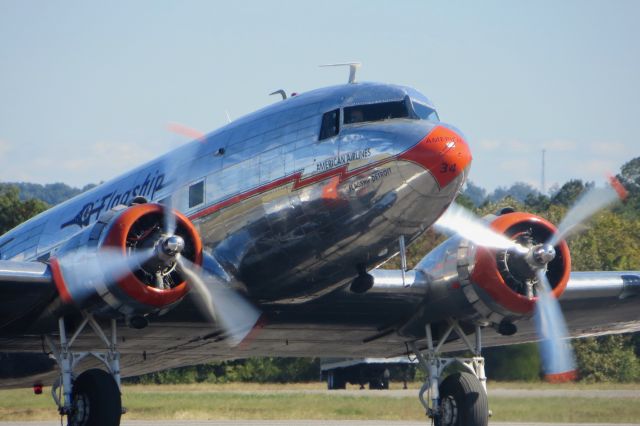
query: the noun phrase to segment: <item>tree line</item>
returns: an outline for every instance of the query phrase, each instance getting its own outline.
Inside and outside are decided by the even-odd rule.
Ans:
[[[568,241],[571,250],[573,270],[640,270],[640,156],[623,165],[617,177],[629,193],[624,202],[598,214],[589,222],[584,231]],[[312,381],[319,378],[319,360],[315,358],[283,358],[266,357],[213,363],[168,370],[128,380],[133,382],[174,383],[245,381],[270,382]],[[563,185],[552,189],[549,194],[543,194],[525,183],[515,183],[509,187],[499,188],[490,193],[469,181],[456,201],[481,216],[492,213],[508,206],[542,216],[557,224],[578,197],[594,183],[572,180]],[[576,354],[580,379],[584,381],[612,381],[621,382],[640,381],[640,333],[573,340],[573,344]],[[42,185],[23,183],[0,183],[0,235],[38,213],[93,186],[89,185],[81,189],[69,187],[63,184]],[[488,377],[497,380],[540,380],[540,361],[535,343],[485,349]],[[408,248],[408,263],[411,268],[429,251],[446,238],[428,230],[422,237]],[[385,267],[399,268],[399,259],[392,259]],[[410,377],[422,375],[414,367],[410,372]]]

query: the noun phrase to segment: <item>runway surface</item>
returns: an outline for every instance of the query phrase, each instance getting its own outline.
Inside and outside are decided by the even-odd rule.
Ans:
[[[564,397],[583,398],[640,398],[640,390],[627,389],[623,390],[559,389],[520,389],[498,388],[489,388],[489,398],[497,397],[502,398]],[[418,389],[394,389],[381,391],[364,389],[362,390],[352,388],[345,390],[303,389],[288,390],[284,389],[272,390],[274,389],[256,390],[235,390],[231,391],[222,389],[219,391],[206,390],[207,393],[216,393],[214,392],[252,395],[261,394],[278,395],[287,394],[293,394],[297,395],[304,394],[317,394],[333,396],[358,396],[373,397],[396,398],[416,398],[418,393]],[[188,390],[181,391],[184,393],[202,393],[202,391],[197,389],[192,391]]]
[[[179,420],[161,421],[157,420],[132,420],[130,421],[124,421],[121,426],[424,426],[432,424],[426,421],[422,422],[399,422],[368,420],[234,420],[208,420],[210,421],[196,420],[181,421]],[[640,426],[640,423],[514,423],[490,422],[489,426],[608,426]],[[0,422],[0,426],[60,426],[60,421],[52,422]]]
[[[365,421],[335,421],[315,420],[311,421],[299,420],[273,421],[180,421],[173,420],[169,421],[157,421],[124,421],[121,426],[421,426],[430,425],[427,421],[421,422]],[[592,423],[588,424],[562,423],[513,423],[491,422],[489,426],[597,426],[640,426],[640,424],[596,424]],[[0,426],[59,426],[60,422],[52,421],[47,422],[0,422]]]

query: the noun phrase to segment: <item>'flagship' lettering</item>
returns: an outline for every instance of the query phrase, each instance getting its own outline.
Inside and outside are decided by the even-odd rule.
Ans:
[[[147,174],[145,180],[141,183],[137,183],[133,186],[122,191],[118,189],[103,195],[98,196],[97,200],[86,203],[74,217],[61,225],[61,229],[69,226],[76,225],[83,227],[88,226],[92,221],[97,219],[102,212],[107,211],[120,204],[128,204],[134,197],[141,196],[153,201],[156,192],[162,188],[164,184],[164,174],[157,172]]]

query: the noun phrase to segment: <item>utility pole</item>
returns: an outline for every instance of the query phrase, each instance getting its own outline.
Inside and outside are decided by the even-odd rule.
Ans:
[[[546,193],[545,172],[545,158],[546,150],[542,148],[542,155],[541,176],[541,191],[544,196]]]

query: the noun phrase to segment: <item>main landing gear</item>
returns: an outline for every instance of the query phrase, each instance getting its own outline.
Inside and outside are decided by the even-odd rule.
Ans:
[[[413,342],[411,348],[418,359],[427,376],[425,382],[421,388],[419,394],[420,401],[426,410],[426,414],[433,419],[435,426],[487,426],[489,414],[484,367],[484,359],[481,355],[481,327],[476,325],[474,345],[455,320],[450,320],[449,325],[438,344],[434,346],[431,325],[426,324],[427,350],[420,351]],[[440,353],[443,344],[454,330],[474,356],[470,358],[442,357]],[[453,364],[457,364],[463,371],[454,373],[441,380],[445,369]]]
[[[46,336],[47,343],[61,371],[61,376],[57,379],[52,388],[52,394],[62,416],[66,415],[68,420],[67,426],[119,426],[123,409],[121,403],[119,354],[116,343],[116,320],[112,319],[110,325],[111,330],[109,339],[91,314],[85,313],[81,322],[69,340],[67,336],[64,317],[58,320],[59,333],[59,345],[50,336]],[[106,349],[78,352],[70,350],[72,346],[87,324],[106,346]],[[101,369],[92,369],[85,371],[76,377],[74,373],[74,369],[80,361],[89,356],[93,356],[106,366],[106,371]]]

